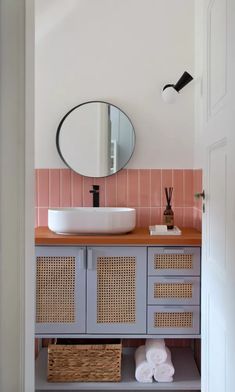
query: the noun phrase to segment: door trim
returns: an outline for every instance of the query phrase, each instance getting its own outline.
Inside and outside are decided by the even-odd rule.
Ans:
[[[1,210],[0,233],[1,258],[0,265],[0,342],[1,346],[0,355],[0,390],[9,391],[30,392],[34,391],[34,266],[32,262],[34,255],[34,131],[34,0],[2,0],[0,5],[1,9],[1,38],[0,55],[1,91],[1,130],[0,179],[1,185],[0,206]]]

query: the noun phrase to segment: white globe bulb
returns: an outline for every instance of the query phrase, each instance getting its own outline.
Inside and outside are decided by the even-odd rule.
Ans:
[[[173,103],[177,100],[178,94],[178,92],[173,88],[175,87],[170,86],[168,87],[166,87],[162,92],[162,97],[164,101],[164,102],[172,104]]]

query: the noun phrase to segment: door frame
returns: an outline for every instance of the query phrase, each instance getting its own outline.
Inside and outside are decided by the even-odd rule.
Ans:
[[[0,137],[1,160],[0,171],[0,207],[1,211],[0,230],[0,250],[1,254],[0,269],[0,390],[9,391],[30,392],[34,391],[34,278],[34,194],[32,190],[34,186],[34,0],[1,0],[0,5],[0,55],[0,80],[1,84],[0,117],[1,132]]]

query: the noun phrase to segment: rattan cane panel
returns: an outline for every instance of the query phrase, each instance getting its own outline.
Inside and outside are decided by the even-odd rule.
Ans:
[[[192,259],[193,255],[191,254],[155,254],[154,257],[154,269],[191,269],[193,268],[193,264]]]
[[[50,257],[37,257],[36,272],[36,323],[71,323],[75,322],[75,257],[66,256],[62,257],[58,256],[54,257],[48,256]]]
[[[154,298],[158,299],[159,298],[192,298],[192,283],[155,283],[154,286]]]
[[[116,257],[99,257],[97,260],[97,323],[135,323],[136,317],[136,262],[135,257],[126,257],[118,256]]]
[[[192,328],[193,318],[193,312],[159,312],[154,314],[154,327],[159,328]]]

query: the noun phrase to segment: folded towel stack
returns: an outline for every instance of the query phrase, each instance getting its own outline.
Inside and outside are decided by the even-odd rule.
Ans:
[[[145,345],[137,348],[135,355],[136,368],[135,375],[137,381],[142,382],[152,382],[152,376],[158,382],[172,382],[175,370],[171,358],[171,353],[168,347],[166,347],[164,339],[147,339]]]

